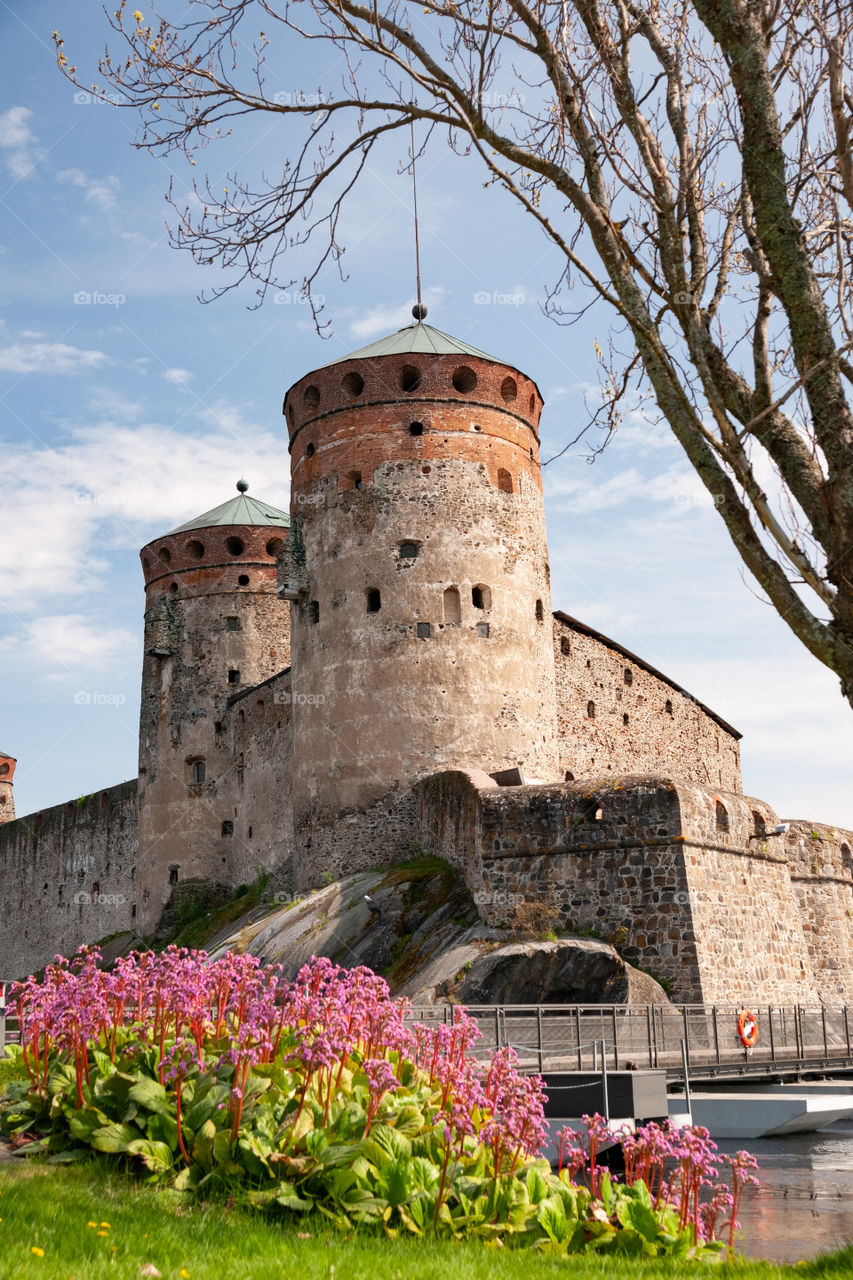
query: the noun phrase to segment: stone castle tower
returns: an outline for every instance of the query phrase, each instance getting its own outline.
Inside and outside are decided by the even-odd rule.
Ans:
[[[13,781],[16,764],[16,759],[6,753],[0,752],[0,823],[8,822],[15,819],[15,814],[13,788]]]
[[[287,608],[276,597],[276,559],[288,534],[288,514],[246,495],[247,483],[240,480],[236,497],[146,545],[140,553],[147,588],[140,730],[139,799],[139,928],[152,932],[175,885],[191,879],[213,886],[237,883],[233,865],[243,862],[235,844],[235,824],[243,769],[221,724],[230,698],[278,673],[289,662],[289,620]]]
[[[537,429],[543,399],[536,384],[518,370],[423,323],[425,309],[414,308],[416,324],[304,376],[287,393],[283,407],[290,433],[292,537],[281,591],[292,599],[293,743],[292,780],[296,883],[314,883],[320,868],[328,874],[405,856],[417,830],[416,780],[442,769],[522,770],[530,778],[558,778],[557,719],[549,572]]]

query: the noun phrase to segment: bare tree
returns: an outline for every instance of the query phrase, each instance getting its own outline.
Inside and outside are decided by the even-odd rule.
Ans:
[[[243,116],[258,112],[302,119],[299,138],[281,172],[257,189],[233,176],[220,192],[200,183],[195,200],[177,207],[172,239],[202,262],[230,269],[228,288],[251,277],[262,300],[294,246],[318,245],[301,285],[309,296],[320,269],[340,257],[339,214],[379,140],[420,120],[424,146],[438,132],[483,164],[487,182],[508,190],[561,254],[564,267],[548,300],[553,317],[567,323],[566,293],[580,285],[611,308],[616,324],[602,361],[602,404],[596,418],[605,438],[616,428],[628,396],[652,398],[709,492],[743,561],[780,615],[809,651],[839,675],[844,696],[853,704],[853,461],[851,272],[853,268],[853,95],[851,88],[853,13],[848,0],[372,0],[192,0],[189,20],[147,22],[122,4],[110,21],[116,42],[100,63],[100,77],[143,117],[137,145],[158,153],[181,150],[191,158]],[[270,93],[270,49],[298,39],[330,44],[342,56],[340,81],[304,98]],[[76,85],[82,82],[56,36],[60,66]]]

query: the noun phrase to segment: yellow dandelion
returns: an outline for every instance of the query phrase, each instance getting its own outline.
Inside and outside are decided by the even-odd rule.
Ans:
[[[111,1224],[105,1221],[103,1221],[99,1224],[101,1228],[111,1229]]]
[[[108,1232],[103,1230],[99,1230],[96,1234],[100,1237],[104,1237],[104,1238],[108,1237]]]
[[[182,1268],[179,1272],[179,1276],[184,1280],[189,1280],[189,1276],[190,1274],[187,1270]]]
[[[31,1253],[38,1257],[44,1257],[44,1250],[37,1246],[31,1246]]]
[[[97,1222],[93,1221],[89,1221],[86,1225],[90,1228],[97,1229],[99,1224]]]

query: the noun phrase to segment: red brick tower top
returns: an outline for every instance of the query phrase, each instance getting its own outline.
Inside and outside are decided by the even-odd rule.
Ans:
[[[13,791],[13,780],[16,764],[16,759],[8,754],[0,751],[0,824],[15,819]]]

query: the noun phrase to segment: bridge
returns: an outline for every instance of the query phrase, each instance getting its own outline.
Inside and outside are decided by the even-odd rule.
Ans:
[[[758,1030],[754,1047],[746,1048],[738,1036],[738,1021],[743,1005],[678,1005],[548,1004],[544,1005],[488,1005],[467,1006],[483,1033],[474,1050],[479,1056],[506,1045],[516,1050],[523,1070],[547,1073],[661,1071],[671,1086],[717,1081],[751,1081],[796,1079],[809,1075],[840,1075],[853,1072],[852,1016],[848,1006],[749,1005]],[[0,981],[0,1056],[6,1044],[20,1040],[16,1017],[7,1006],[9,982]],[[413,1006],[409,1020],[431,1025],[453,1022],[454,1005]]]
[[[545,1073],[644,1070],[663,1071],[671,1084],[718,1081],[795,1079],[810,1074],[820,1075],[853,1072],[853,1043],[851,1039],[852,1016],[847,1006],[749,1006],[758,1030],[754,1047],[746,1048],[738,1034],[738,1018],[744,1005],[678,1005],[549,1004],[537,1006],[527,1005],[468,1006],[468,1012],[477,1019],[482,1035],[475,1052],[481,1053],[507,1045],[515,1048],[523,1068]],[[453,1005],[414,1007],[411,1020],[430,1024],[453,1021]]]

